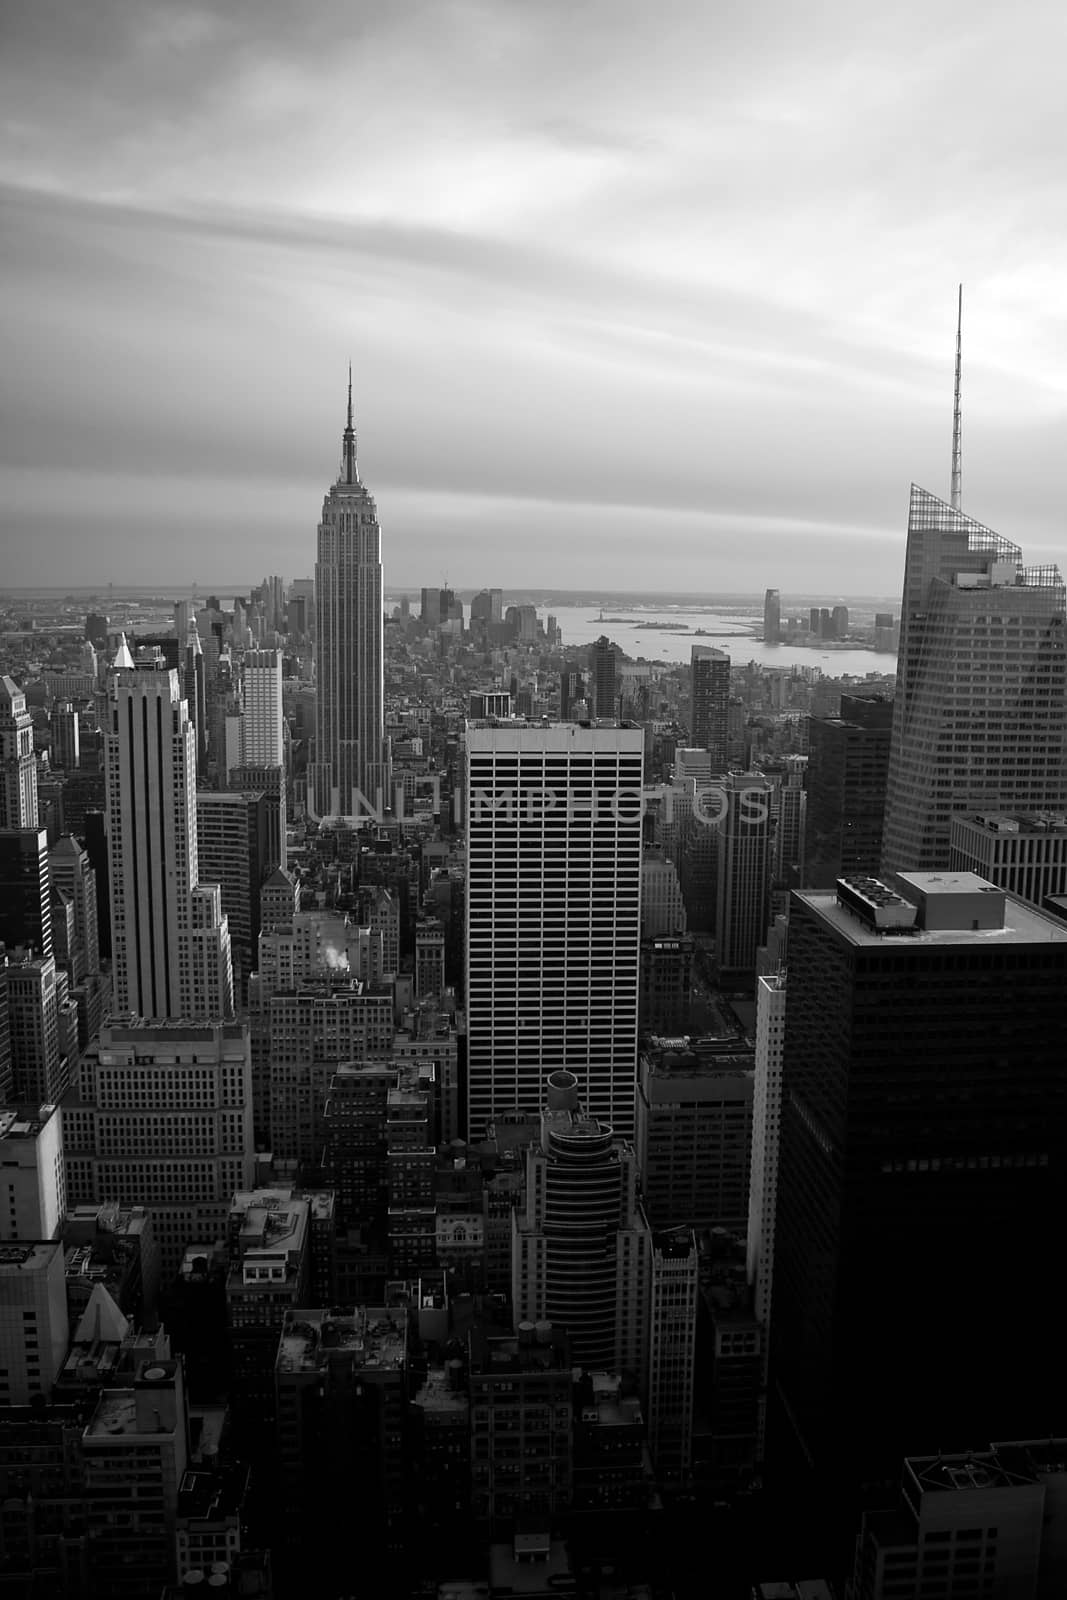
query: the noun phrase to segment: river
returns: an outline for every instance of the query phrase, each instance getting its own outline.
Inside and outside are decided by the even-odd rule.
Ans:
[[[809,648],[795,644],[768,645],[751,633],[752,627],[762,629],[762,614],[729,613],[634,605],[601,610],[596,607],[556,606],[551,609],[562,631],[563,646],[588,645],[604,634],[633,658],[640,656],[666,664],[689,662],[693,644],[706,645],[726,651],[736,666],[753,661],[764,667],[816,666],[825,676],[862,676],[895,673],[896,655],[862,648]],[[639,623],[670,622],[688,629],[640,627]],[[539,616],[546,621],[550,608],[538,607]],[[695,629],[704,629],[704,635],[696,637]]]

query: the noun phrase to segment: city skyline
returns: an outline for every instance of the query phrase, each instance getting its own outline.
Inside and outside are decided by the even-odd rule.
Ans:
[[[1054,166],[1059,11],[1038,7],[1048,47],[1035,64],[1026,29],[991,8],[969,8],[963,30],[912,5],[889,20],[832,4],[809,29],[782,6],[730,17],[678,3],[666,28],[636,7],[589,5],[558,18],[540,8],[456,6],[366,12],[319,0],[294,27],[284,8],[163,7],[34,8],[8,20],[3,85],[10,126],[0,186],[10,246],[5,330],[11,355],[3,472],[8,578],[23,583],[62,559],[73,581],[100,571],[179,579],[206,568],[223,540],[251,566],[280,571],[308,533],[318,442],[333,422],[332,387],[350,356],[378,494],[389,504],[392,574],[437,579],[441,556],[475,583],[492,539],[499,583],[528,586],[564,568],[585,583],[610,559],[614,578],[636,588],[654,560],[660,582],[723,590],[828,587],[840,570],[864,571],[863,588],[895,586],[908,480],[948,491],[955,286],[964,280],[964,509],[1045,560],[1060,558],[1063,307]],[[943,114],[962,72],[974,107],[996,99],[998,119]],[[144,539],[144,491],[153,485],[153,540]],[[384,92],[344,96],[354,72]]]

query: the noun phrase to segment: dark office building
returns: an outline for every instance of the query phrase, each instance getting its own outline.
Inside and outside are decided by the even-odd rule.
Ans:
[[[618,648],[605,636],[601,636],[592,646],[590,652],[590,678],[589,691],[592,702],[590,709],[595,718],[613,718],[617,716],[619,691],[617,668]]]
[[[110,884],[105,816],[103,810],[87,810],[83,817],[84,830],[81,836],[96,878],[98,947],[100,958],[111,959]]]
[[[894,1480],[895,1456],[954,1440],[1045,1434],[1063,1424],[1061,1288],[1049,1237],[1067,1192],[1067,1059],[1063,1039],[1067,928],[971,873],[901,873],[898,893],[873,878],[843,879],[834,891],[798,891],[791,898],[772,1326],[772,1461],[813,1465],[824,1492],[831,1482],[840,1506],[842,1462],[854,1486]]]
[[[806,778],[807,807],[804,859],[804,885],[815,888],[831,888],[841,874],[876,871],[881,858],[883,821],[892,725],[892,701],[881,696],[862,697],[842,694],[840,715],[812,717],[809,722],[809,757]]]
[[[40,829],[0,829],[0,942],[10,949],[21,946],[32,949],[36,957],[47,957],[53,953],[47,831]]]
[[[693,645],[691,655],[691,740],[694,747],[708,750],[712,755],[712,773],[726,772],[729,765],[730,656],[714,647]]]

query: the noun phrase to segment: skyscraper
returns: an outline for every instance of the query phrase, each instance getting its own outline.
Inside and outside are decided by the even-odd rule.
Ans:
[[[318,815],[348,814],[356,809],[352,791],[359,790],[374,806],[378,791],[387,792],[387,774],[383,704],[383,583],[380,530],[374,499],[359,478],[350,379],[340,476],[325,497],[319,529],[316,571],[316,674],[317,678],[316,761],[308,777]]]
[[[1021,548],[914,484],[911,497],[882,859],[889,870],[932,869],[947,866],[952,813],[979,810],[1029,811],[1064,808],[1067,798],[1067,616],[1063,581],[1056,566],[1024,567]]]
[[[0,830],[16,830],[36,828],[38,823],[36,767],[32,720],[27,709],[25,695],[8,675],[0,676]]]
[[[22,947],[41,957],[53,954],[47,831],[33,827],[0,830],[0,942],[9,948]]]
[[[1062,1034],[1067,928],[971,874],[900,874],[901,894],[870,878],[842,879],[834,891],[800,891],[791,896],[772,1317],[772,1374],[784,1417],[778,1441],[794,1436],[806,1458],[839,1485],[842,1459],[856,1484],[891,1474],[908,1438],[937,1441],[1048,1432],[1060,1361],[1059,1286],[1048,1269],[1047,1234],[1038,1219],[1055,1214],[1067,1172],[1067,1097]],[[1025,1353],[1005,1349],[1003,1320],[989,1309],[999,1263],[1010,1264],[1010,1281],[1025,1286]]]
[[[765,591],[764,610],[764,643],[775,644],[780,641],[780,624],[781,616],[779,590],[770,588]]]
[[[564,1064],[580,1074],[590,1112],[628,1139],[633,1134],[637,1036],[642,838],[643,730],[631,725],[471,723],[466,732],[468,872],[466,904],[467,925],[468,1123],[471,1137],[479,1137],[496,1114],[540,1105],[546,1073]]]
[[[241,764],[247,766],[281,766],[284,762],[281,652],[277,650],[254,650],[246,652],[244,660],[244,705],[242,725]]]
[[[561,1069],[547,1075],[540,1144],[527,1147],[526,1206],[516,1215],[512,1257],[513,1299],[516,1321],[535,1324],[547,1319],[568,1329],[574,1363],[590,1369],[631,1370],[643,1380],[647,1374],[650,1232],[638,1199],[636,1158],[632,1147],[614,1136],[612,1128],[585,1114],[580,1103],[576,1075]]]
[[[600,636],[590,650],[590,673],[593,702],[591,710],[596,718],[611,718],[617,715],[618,706],[617,659],[618,654],[617,647],[605,636]]]
[[[219,887],[199,883],[196,814],[196,735],[174,670],[166,668],[160,652],[145,652],[135,666],[114,671],[106,759],[107,818],[115,1013],[155,1019],[223,1019],[233,1015],[232,975],[228,924],[222,914]]]
[[[693,645],[691,657],[691,736],[693,746],[707,750],[711,756],[711,769],[713,773],[725,772],[728,767],[728,713],[730,693],[730,657],[724,651],[705,646]]]
[[[718,852],[716,884],[716,921],[718,965],[721,973],[755,973],[757,951],[765,938],[770,907],[771,857],[771,783],[760,773],[731,773],[721,787],[723,813],[716,829]]]
[[[838,716],[812,716],[809,721],[809,759],[806,782],[807,800],[803,882],[806,887],[831,888],[841,874],[876,871],[882,859],[883,822],[888,774],[893,711],[892,701],[880,696],[862,697],[842,694]]]

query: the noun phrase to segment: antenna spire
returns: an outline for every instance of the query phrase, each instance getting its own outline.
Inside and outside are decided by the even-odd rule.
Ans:
[[[956,345],[952,452],[951,487],[950,499],[952,507],[957,510],[961,509],[961,491],[962,469],[961,446],[961,417],[960,394],[961,389],[962,315],[962,283],[959,288],[957,336]]]
[[[350,485],[359,483],[356,453],[356,438],[353,417],[352,384],[352,366],[349,362],[346,428],[343,435],[342,480]]]

